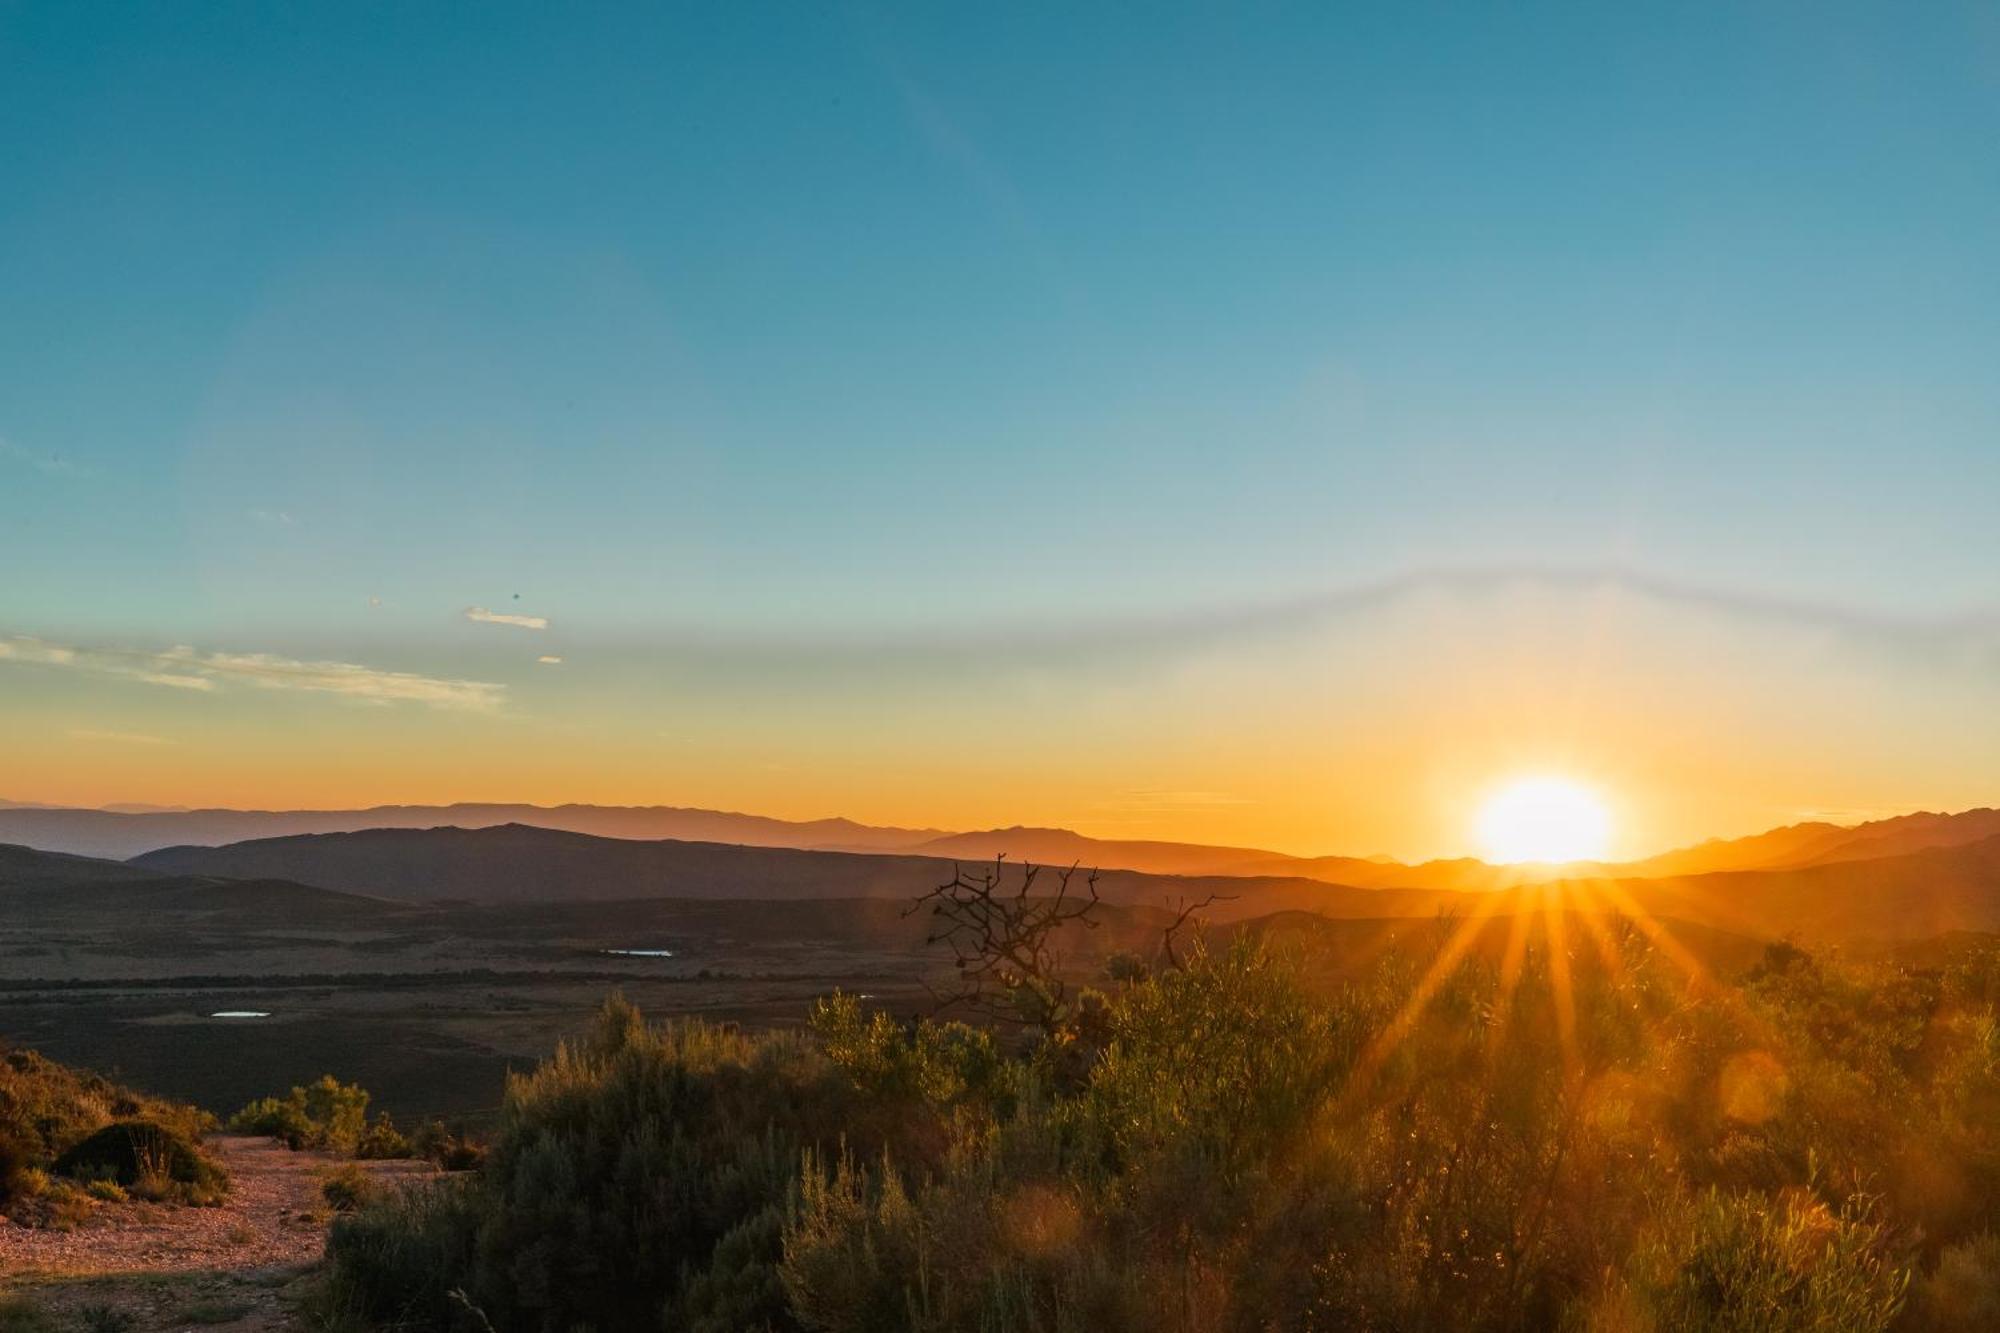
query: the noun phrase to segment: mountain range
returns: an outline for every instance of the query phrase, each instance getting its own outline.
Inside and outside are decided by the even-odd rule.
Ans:
[[[1984,808],[1949,814],[1922,812],[1849,826],[1803,822],[1743,838],[1715,840],[1628,863],[1553,865],[1494,865],[1468,857],[1409,864],[1378,857],[1297,856],[1261,849],[1165,841],[1099,839],[1062,828],[1009,827],[967,833],[866,825],[840,818],[800,821],[696,808],[497,804],[377,807],[335,811],[158,810],[141,812],[40,807],[0,801],[0,842],[120,860],[172,846],[209,846],[301,834],[357,832],[376,829],[482,828],[513,824],[619,839],[684,841],[836,852],[898,853],[949,860],[986,860],[1000,854],[1037,863],[1072,864],[1167,875],[1297,878],[1357,887],[1482,891],[1581,876],[1652,878],[1750,870],[1780,870],[1900,855],[1932,847],[1961,846],[2000,834],[2000,810]]]
[[[1225,922],[1296,910],[1338,919],[1543,913],[1554,907],[1668,919],[1760,938],[1792,936],[1819,941],[1911,939],[1959,930],[2000,931],[2000,834],[1982,840],[1800,867],[1652,876],[1577,874],[1487,891],[1343,885],[1294,875],[1168,875],[1126,870],[1101,871],[1096,886],[1106,903],[1167,908],[1215,899],[1204,915]],[[757,900],[913,898],[955,874],[964,863],[938,857],[615,839],[510,824],[488,829],[381,830],[257,840],[218,848],[176,847],[142,855],[131,866],[164,875],[281,880],[405,901],[562,902],[654,898]]]

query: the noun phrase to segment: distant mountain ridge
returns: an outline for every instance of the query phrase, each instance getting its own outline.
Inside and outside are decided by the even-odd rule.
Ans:
[[[1301,877],[1164,875],[1125,870],[1102,871],[1098,887],[1106,903],[1170,908],[1216,896],[1208,917],[1222,922],[1297,910],[1339,919],[1540,914],[1561,907],[1668,919],[1765,939],[1791,934],[1822,941],[1911,939],[1954,931],[2000,931],[2000,834],[1980,841],[1790,869],[1725,871],[1647,878],[1586,874],[1487,892],[1418,888],[1360,888]],[[184,847],[150,853],[130,863],[158,874],[287,881],[411,902],[465,899],[497,903],[573,903],[655,898],[798,901],[865,898],[913,899],[950,876],[963,861],[899,853],[838,852],[686,842],[611,839],[524,826],[481,829],[383,830],[259,840],[218,848]]]
[[[1002,852],[1015,859],[1170,875],[1305,879],[1361,888],[1483,892],[1580,876],[1659,878],[1733,871],[1789,869],[1901,855],[1929,848],[1967,845],[2000,834],[2000,810],[1981,808],[1955,813],[1920,812],[1849,826],[1809,821],[1742,838],[1715,840],[1627,863],[1499,866],[1468,857],[1408,864],[1381,857],[1297,856],[1263,849],[1156,840],[1100,839],[1063,828],[1014,827],[960,832],[865,825],[843,818],[802,821],[696,808],[468,803],[439,806],[387,806],[341,811],[262,811],[206,810],[130,812],[0,804],[0,842],[120,860],[168,847],[226,845],[258,839],[379,829],[482,828],[514,824],[610,838],[696,842],[849,853],[896,853],[964,861],[988,860]]]
[[[843,818],[790,821],[767,816],[672,806],[621,807],[574,804],[546,807],[523,804],[386,805],[355,810],[250,811],[226,809],[129,811],[29,806],[0,801],[0,842],[122,860],[167,846],[221,845],[253,839],[311,833],[355,832],[379,828],[485,827],[523,824],[606,837],[726,842],[747,846],[810,847],[844,845],[869,850],[912,846],[942,836],[942,830],[869,826]]]
[[[255,840],[221,847],[178,847],[149,852],[128,863],[156,873],[287,880],[407,901],[465,899],[501,903],[601,901],[658,897],[787,900],[835,898],[913,898],[950,878],[962,862],[932,856],[749,846],[674,840],[645,841],[609,838],[523,825],[482,828],[384,829]],[[1377,917],[1464,909],[1470,899],[1427,891],[1363,890],[1304,878],[1165,876],[1112,868],[1099,874],[1099,891],[1105,902],[1170,907],[1214,895],[1223,900],[1212,915],[1223,918],[1298,907],[1343,917]],[[1052,890],[1052,873],[1040,881]]]
[[[84,917],[122,911],[223,915],[238,923],[258,919],[289,922],[359,921],[374,918],[398,905],[348,893],[276,879],[236,879],[199,875],[169,875],[148,867],[0,844],[0,912],[20,917],[32,912],[44,918],[69,916]]]

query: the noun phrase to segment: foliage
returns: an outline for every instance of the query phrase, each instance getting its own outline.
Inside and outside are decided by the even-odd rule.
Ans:
[[[311,1084],[293,1087],[285,1098],[264,1097],[247,1104],[230,1117],[227,1125],[232,1132],[273,1137],[295,1150],[313,1148],[362,1159],[399,1158],[415,1156],[415,1148],[384,1112],[369,1122],[366,1113],[371,1094],[357,1085],[341,1083],[331,1075],[323,1075]]]
[[[328,1206],[338,1213],[351,1213],[380,1196],[381,1188],[373,1179],[356,1166],[349,1164],[328,1173],[321,1182],[321,1193]]]
[[[1991,1327],[2000,1302],[2000,961],[1928,969],[1843,963],[1780,945],[1736,985],[1705,975],[1631,925],[1574,917],[1491,958],[1467,947],[1457,921],[1356,981],[1331,981],[1307,955],[1243,940],[1212,955],[1198,946],[1069,998],[1063,1023],[993,1030],[892,1016],[837,993],[814,1006],[806,1033],[751,1037],[691,1022],[654,1028],[614,996],[592,1035],[511,1084],[484,1169],[368,1204],[335,1224],[329,1292],[366,1318],[459,1329],[657,1328],[1202,1333],[1258,1329],[1873,1332]]]
[[[648,1028],[625,1001],[612,997],[588,1040],[563,1047],[534,1074],[510,1078],[499,1129],[482,1170],[409,1198],[398,1198],[337,1223],[333,1235],[334,1281],[363,1301],[367,1314],[449,1328],[478,1326],[452,1292],[508,1329],[634,1328],[654,1325],[670,1307],[681,1324],[750,1328],[784,1318],[769,1271],[804,1143],[813,1126],[840,1123],[844,1084],[809,1044],[796,1038],[755,1039],[701,1024]]]
[[[109,1181],[131,1195],[150,1200],[206,1205],[219,1203],[228,1190],[228,1176],[221,1166],[203,1155],[196,1144],[174,1129],[147,1121],[115,1121],[66,1150],[54,1163],[55,1172],[86,1184]]]
[[[194,1107],[151,1098],[86,1071],[72,1069],[30,1050],[0,1047],[0,1209],[14,1209],[20,1201],[44,1196],[38,1181],[62,1153],[115,1120],[143,1121],[160,1126],[192,1144],[215,1125],[212,1117]]]
[[[474,1170],[484,1163],[486,1152],[485,1143],[463,1126],[447,1126],[443,1121],[435,1119],[425,1123],[411,1140],[412,1155],[428,1160],[444,1171],[453,1172]]]

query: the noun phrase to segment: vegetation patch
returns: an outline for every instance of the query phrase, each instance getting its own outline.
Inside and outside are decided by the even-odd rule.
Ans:
[[[589,1035],[511,1083],[483,1169],[363,1204],[334,1223],[325,1300],[361,1319],[453,1330],[619,1329],[1204,1333],[1273,1328],[1877,1333],[1991,1327],[2000,1302],[2000,960],[1987,953],[1943,969],[1835,963],[1780,945],[1734,984],[1713,978],[1629,923],[1572,919],[1565,934],[1522,926],[1519,946],[1495,958],[1466,949],[1468,924],[1448,920],[1358,981],[1334,979],[1301,950],[1244,939],[1213,955],[1186,936],[1080,990],[1035,982],[1032,949],[980,974],[993,1027],[895,1017],[838,994],[816,1005],[807,1032],[750,1036],[693,1022],[653,1026],[614,996]],[[1037,924],[972,884],[982,939]]]
[[[285,1098],[265,1097],[247,1104],[228,1120],[231,1131],[275,1138],[295,1150],[313,1148],[366,1160],[416,1157],[416,1147],[396,1127],[386,1112],[369,1121],[366,1114],[371,1095],[357,1084],[345,1084],[328,1074],[311,1084],[293,1087]]]
[[[199,1152],[199,1137],[216,1123],[198,1108],[149,1097],[90,1073],[65,1066],[30,1050],[0,1048],[0,1210],[19,1223],[70,1230],[87,1218],[95,1203],[119,1201],[129,1191],[176,1202],[216,1202],[227,1189],[226,1174]]]
[[[175,1129],[147,1121],[120,1121],[106,1126],[65,1151],[54,1163],[56,1173],[89,1185],[107,1182],[143,1199],[205,1205],[219,1203],[228,1190],[228,1176],[221,1166],[203,1155],[196,1144]]]

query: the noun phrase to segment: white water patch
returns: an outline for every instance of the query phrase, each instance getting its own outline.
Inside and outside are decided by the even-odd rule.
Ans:
[[[670,958],[675,956],[672,950],[665,949],[607,949],[600,951],[606,955],[611,956],[645,958]]]
[[[216,1019],[263,1019],[271,1016],[270,1011],[244,1010],[224,1010],[211,1013],[208,1017]]]

